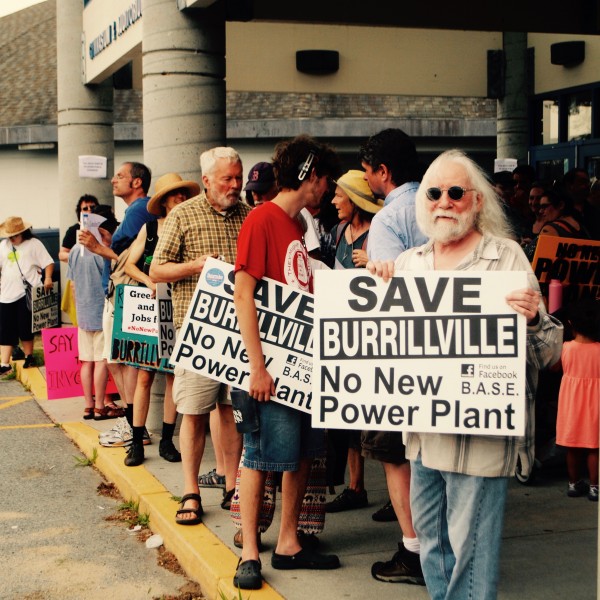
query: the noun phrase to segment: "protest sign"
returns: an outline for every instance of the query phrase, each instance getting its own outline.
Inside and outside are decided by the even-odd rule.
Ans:
[[[81,365],[78,354],[78,331],[76,327],[43,329],[41,333],[44,353],[47,393],[48,400],[78,397],[83,395],[83,389],[81,384],[80,369]],[[118,393],[114,382],[109,374],[106,393]]]
[[[315,274],[315,343],[312,422],[314,427],[523,436],[525,417],[525,318],[507,306],[504,292],[527,287],[527,274],[523,272],[451,272],[436,271],[413,274],[398,271],[388,284],[364,271],[341,270]]]
[[[59,306],[58,283],[54,282],[51,290],[46,292],[43,285],[35,286],[32,291],[32,332],[38,332],[46,328],[53,328],[58,326],[59,322]]]
[[[141,367],[148,367],[167,372],[172,372],[172,367],[167,359],[160,358],[158,340],[158,318],[156,300],[153,296],[152,290],[144,287],[119,284],[115,290],[115,307],[111,349],[111,360]]]
[[[234,278],[233,265],[210,258],[206,262],[175,344],[172,356],[174,364],[238,388],[248,391],[249,361],[239,330],[233,300]],[[310,412],[313,334],[313,296],[287,285],[265,278],[258,282],[255,293],[259,330],[266,367],[275,381],[276,393],[271,399],[305,412]]]
[[[543,295],[548,298],[548,285],[552,279],[557,279],[562,283],[563,287],[562,293],[563,305],[584,297],[600,298],[600,241],[588,240],[541,235],[538,239],[532,267],[537,278]]]
[[[171,296],[171,283],[156,283],[156,294],[158,317],[158,332],[159,354],[160,358],[170,359],[173,349],[175,341],[176,333],[173,321],[173,310]]]

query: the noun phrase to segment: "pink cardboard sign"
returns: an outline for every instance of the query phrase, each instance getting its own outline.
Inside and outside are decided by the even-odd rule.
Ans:
[[[78,339],[76,327],[42,329],[41,331],[46,373],[47,395],[49,400],[83,396],[83,389],[81,384],[80,371],[81,364],[78,357]],[[106,393],[117,393],[117,389],[110,375],[109,376]]]

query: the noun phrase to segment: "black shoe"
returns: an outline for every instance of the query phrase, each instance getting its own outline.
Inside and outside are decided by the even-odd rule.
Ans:
[[[129,447],[124,463],[127,466],[137,466],[141,465],[144,461],[144,449],[143,444],[132,443]]]
[[[402,543],[398,543],[399,551],[395,553],[390,561],[382,562],[377,562],[372,565],[371,572],[372,576],[377,580],[385,582],[398,583],[407,583],[419,585],[425,585],[419,555],[406,550]]]
[[[340,563],[339,559],[336,555],[332,555],[323,554],[305,549],[302,549],[294,555],[283,555],[273,552],[271,560],[271,565],[274,569],[285,570],[301,569],[324,570],[336,569],[340,567]]]
[[[325,504],[325,513],[333,513],[356,509],[362,508],[368,506],[367,490],[357,492],[349,488],[346,488],[335,498],[332,501]]]
[[[13,371],[11,364],[6,366],[0,366],[0,377],[2,377],[11,374]]]
[[[24,365],[23,363],[23,368],[28,368],[32,367],[36,365],[34,355],[30,354],[25,357]]]
[[[260,560],[249,560],[242,562],[240,557],[233,581],[234,587],[241,589],[260,589],[262,585],[261,564]]]
[[[12,359],[15,360],[21,360],[25,359],[25,355],[21,347],[19,346],[14,346],[12,352]]]
[[[234,495],[235,491],[235,488],[225,492],[224,490],[223,495],[223,500],[221,504],[221,508],[225,510],[230,510],[231,506],[232,499]]]
[[[159,455],[164,459],[169,462],[175,463],[176,462],[182,462],[181,454],[174,445],[172,440],[166,440],[162,439],[159,444]]]
[[[398,520],[390,499],[386,504],[375,512],[372,516],[372,520],[379,522],[390,522]]]
[[[302,548],[307,550],[314,551],[319,547],[320,541],[315,534],[307,534],[301,530],[297,531],[298,540]]]

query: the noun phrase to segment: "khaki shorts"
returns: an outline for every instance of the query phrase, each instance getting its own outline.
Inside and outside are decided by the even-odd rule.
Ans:
[[[78,329],[78,356],[79,360],[84,361],[95,362],[103,360],[104,346],[104,336],[103,331],[89,331]]]
[[[104,338],[103,357],[108,363],[115,363],[116,361],[110,359],[111,354],[112,336],[114,317],[114,305],[106,298],[104,302],[103,320],[102,322]]]
[[[174,372],[173,395],[173,399],[178,413],[183,414],[199,415],[209,413],[215,408],[218,403],[231,405],[231,401],[227,385],[214,380],[194,372],[188,371],[179,366],[175,366]]]

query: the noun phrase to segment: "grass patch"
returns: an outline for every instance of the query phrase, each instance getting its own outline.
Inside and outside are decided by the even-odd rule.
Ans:
[[[75,466],[85,467],[94,465],[98,457],[98,453],[96,448],[94,448],[90,457],[82,457],[74,456],[75,461]]]

